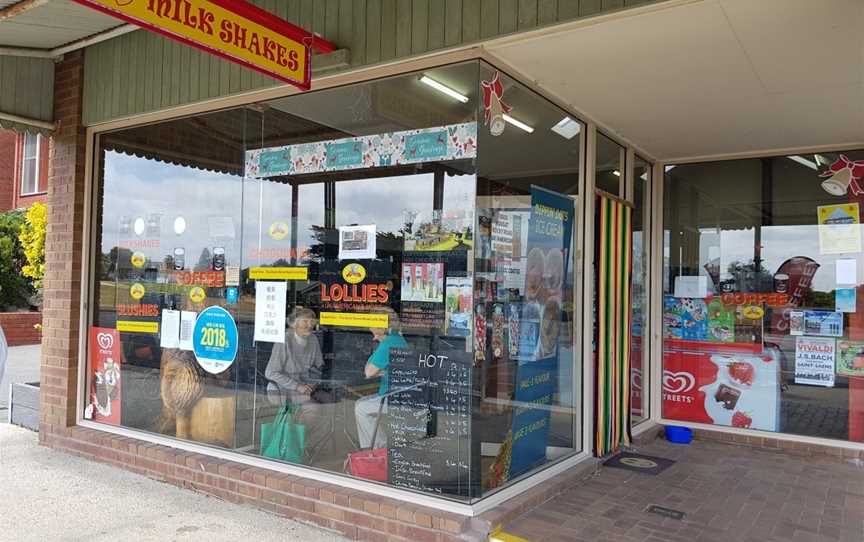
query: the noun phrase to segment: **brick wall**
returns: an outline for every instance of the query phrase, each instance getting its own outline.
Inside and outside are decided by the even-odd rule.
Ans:
[[[51,150],[48,172],[48,221],[46,239],[46,270],[43,282],[43,334],[41,368],[40,441],[44,442],[51,434],[62,434],[75,423],[81,278],[82,224],[83,219],[85,134],[81,124],[81,112],[83,72],[83,52],[77,51],[65,56],[55,69],[55,119],[58,124]]]
[[[14,208],[13,204],[15,191],[15,158],[17,134],[11,130],[4,130],[0,129],[0,212]]]
[[[41,340],[41,334],[34,326],[41,322],[41,313],[35,312],[20,312],[0,313],[0,328],[2,328],[6,339],[9,346],[31,345],[38,344]]]

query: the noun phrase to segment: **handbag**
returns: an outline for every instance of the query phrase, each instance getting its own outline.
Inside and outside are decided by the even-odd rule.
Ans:
[[[299,411],[299,407],[286,402],[280,409],[274,421],[270,423],[262,423],[260,433],[260,451],[262,456],[294,463],[303,463],[305,446],[305,425],[299,423],[294,419],[295,411]]]
[[[356,477],[375,481],[384,482],[388,481],[388,448],[374,448],[375,441],[379,427],[384,401],[387,399],[383,396],[379,405],[375,428],[371,440],[373,448],[366,450],[349,453],[346,462],[347,469],[350,474]]]

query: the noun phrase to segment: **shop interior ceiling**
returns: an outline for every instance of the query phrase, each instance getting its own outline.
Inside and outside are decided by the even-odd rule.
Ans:
[[[546,89],[650,153],[656,159],[669,162],[687,158],[825,145],[864,145],[864,32],[864,3],[860,0],[704,0],[691,2],[672,1],[653,10],[622,13],[543,32],[528,38],[517,37],[488,45],[490,52]]]

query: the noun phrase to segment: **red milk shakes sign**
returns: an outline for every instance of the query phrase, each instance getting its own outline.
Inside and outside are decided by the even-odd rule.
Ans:
[[[310,33],[242,0],[73,0],[78,3],[131,23],[159,33],[178,41],[212,53],[303,89],[309,90],[311,77],[311,48],[324,52],[332,52],[336,48],[327,41],[315,37]]]

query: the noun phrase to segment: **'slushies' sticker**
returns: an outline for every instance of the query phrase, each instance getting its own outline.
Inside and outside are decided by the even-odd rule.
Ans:
[[[136,300],[140,300],[145,294],[145,289],[143,285],[139,283],[133,283],[130,288],[130,294],[132,298]]]
[[[195,286],[190,289],[189,294],[190,299],[194,302],[198,303],[203,301],[206,297],[206,292],[201,286]]]
[[[269,230],[269,235],[272,239],[277,240],[282,240],[287,236],[289,232],[289,228],[286,222],[275,222],[270,225]]]
[[[143,268],[146,262],[146,258],[144,254],[140,252],[135,252],[131,255],[130,260],[132,265],[137,268]]]

